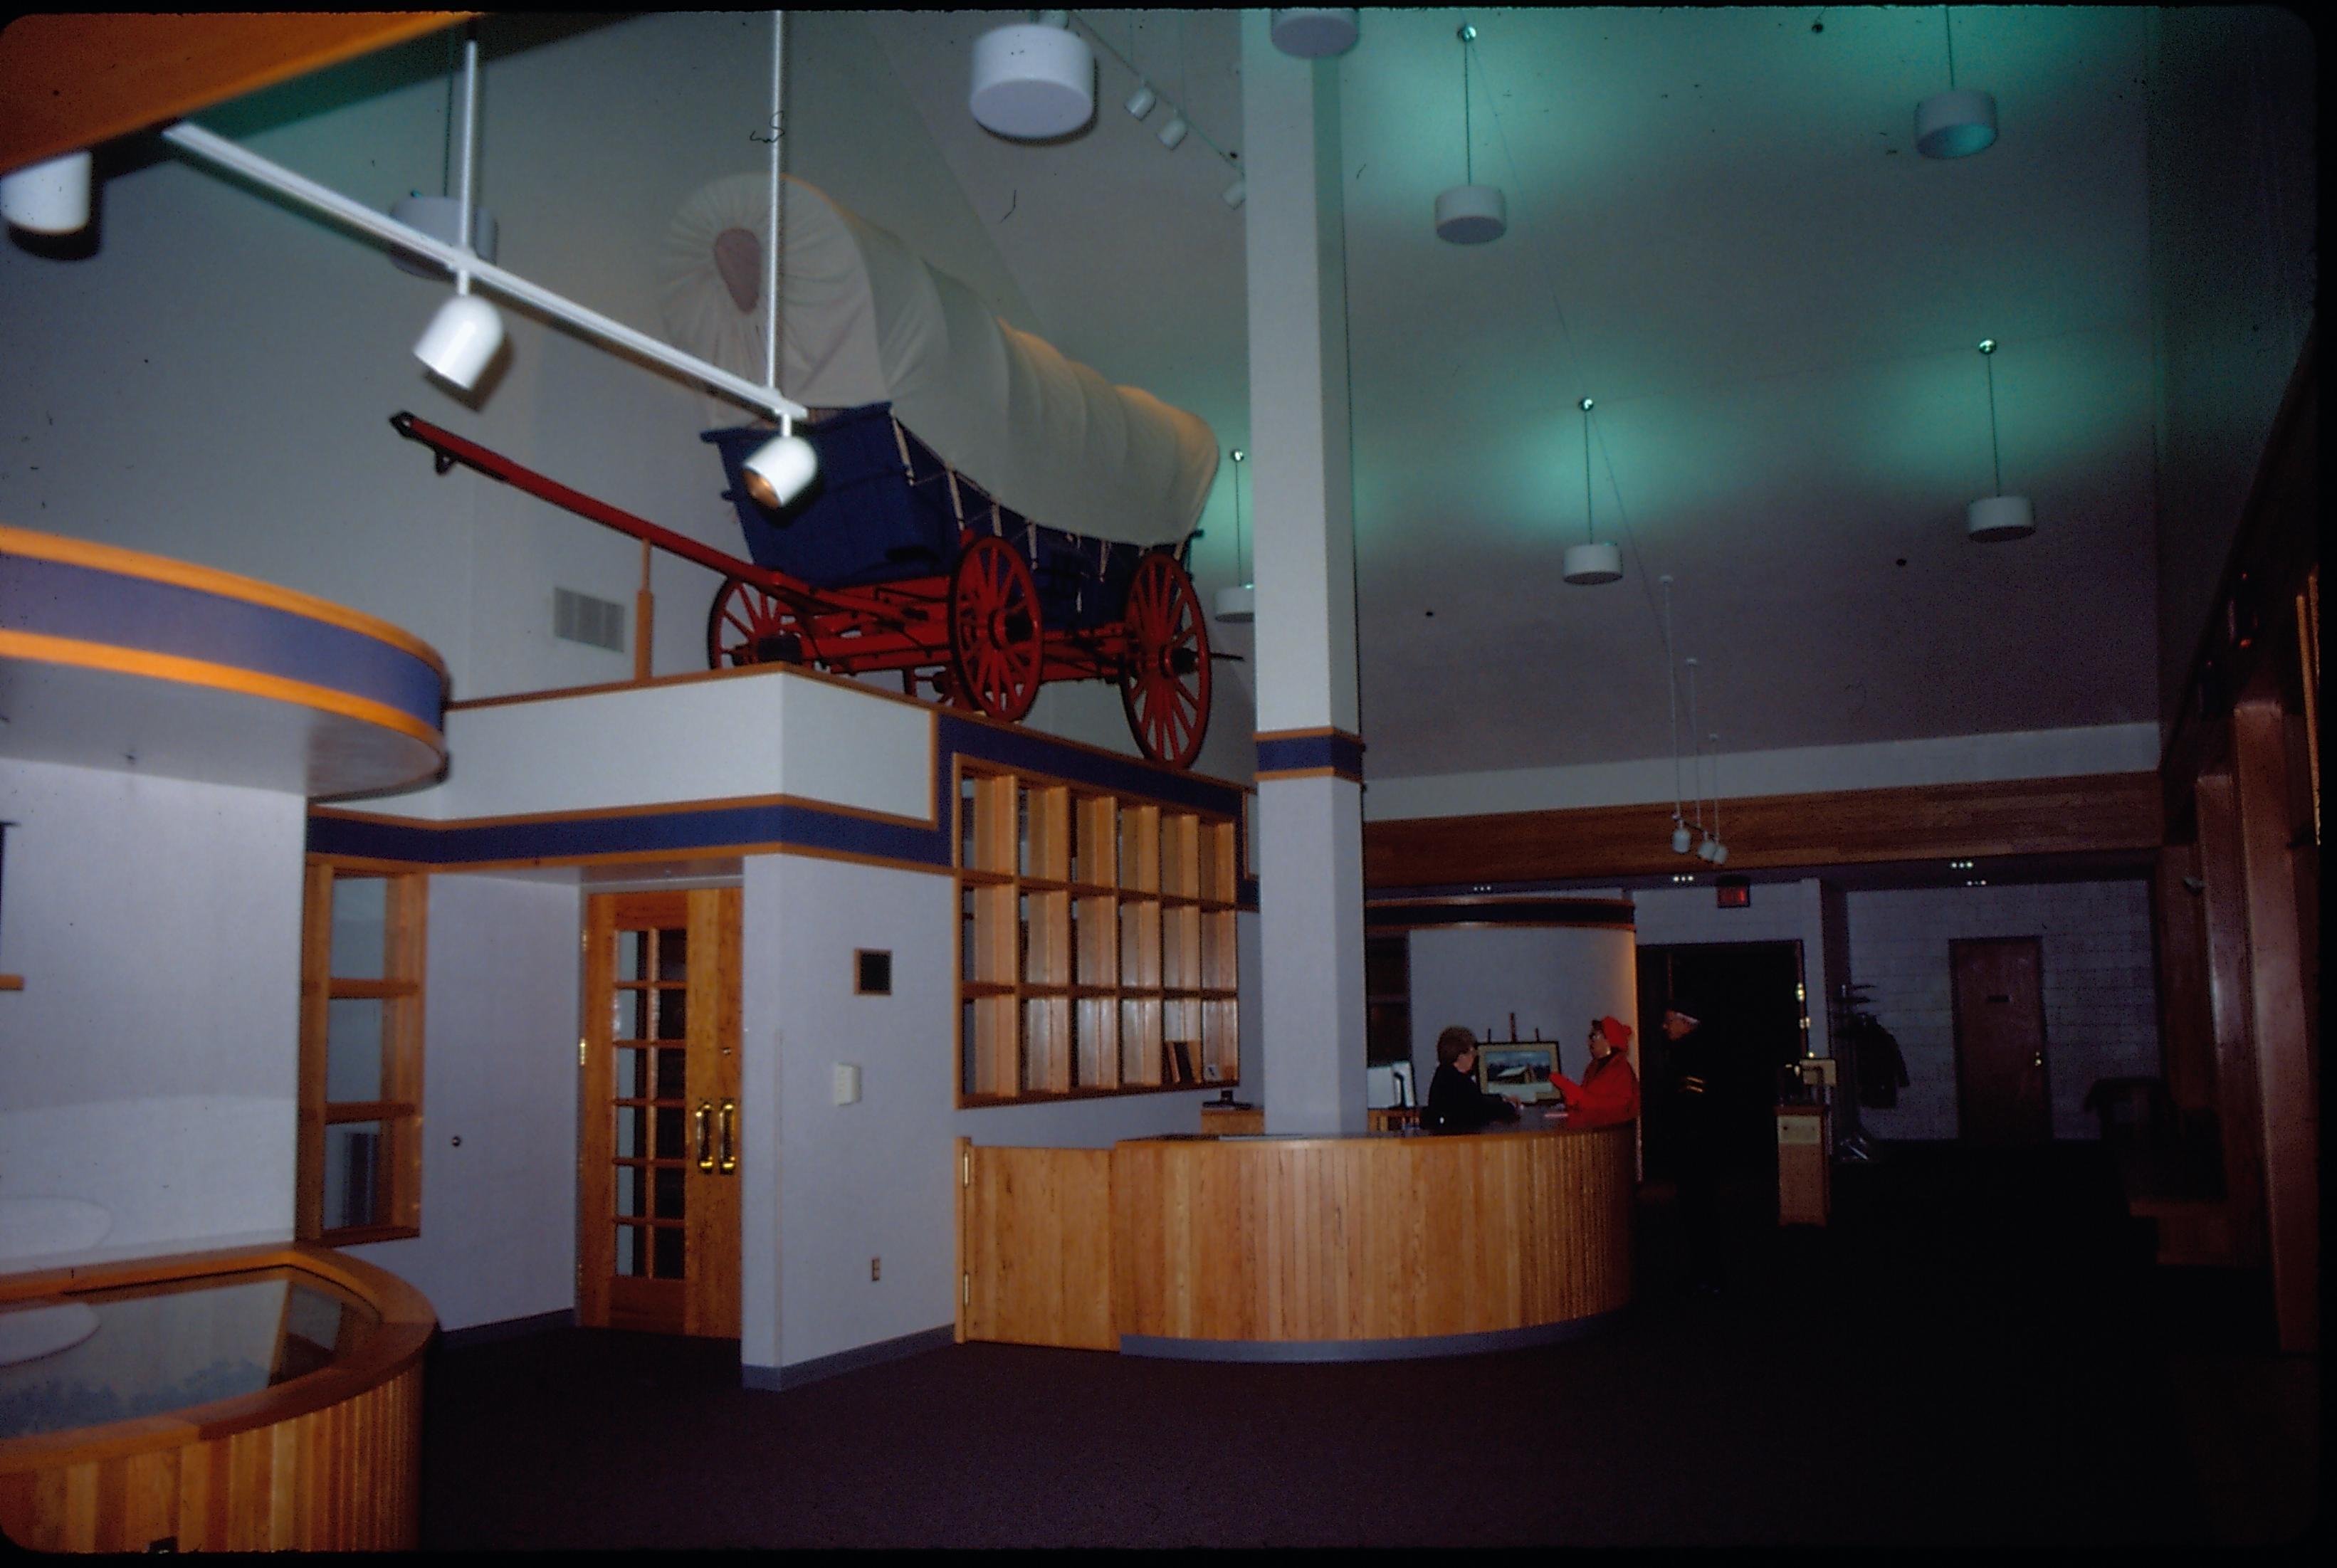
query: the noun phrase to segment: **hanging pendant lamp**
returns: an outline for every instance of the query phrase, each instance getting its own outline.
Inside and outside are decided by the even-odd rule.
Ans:
[[[974,42],[968,106],[976,122],[997,135],[1013,140],[1042,140],[1069,134],[1086,125],[1094,112],[1096,67],[1090,45],[1070,28],[1068,14],[1053,13],[1063,20],[1016,24],[991,29]]]
[[[2003,494],[1996,407],[1993,386],[1992,356],[1997,346],[1993,339],[1984,339],[1977,346],[1987,371],[1992,462],[1996,493],[1969,503],[1967,510],[1968,538],[1976,542],[2001,542],[2028,537],[2036,531],[2032,503],[2024,496]]]
[[[1921,100],[1915,111],[1916,148],[1923,157],[1942,160],[1969,156],[1988,149],[1997,138],[1996,103],[1992,95],[1983,92],[1956,89],[1951,16],[1948,16],[1946,28],[1950,90]]]
[[[1671,607],[1671,575],[1666,574],[1659,578],[1664,601],[1663,626],[1670,714],[1669,740],[1673,757],[1675,779],[1675,806],[1670,847],[1675,854],[1689,853],[1694,842],[1683,814],[1680,768],[1677,666],[1674,655]]]
[[[469,268],[459,264],[455,274],[456,295],[439,308],[413,351],[429,372],[464,394],[474,391],[505,338],[500,317],[492,305],[473,294]],[[476,255],[468,241],[474,231],[472,222],[478,89],[477,43],[474,30],[464,41],[463,90],[464,104],[459,196],[454,227],[466,260]]]
[[[83,150],[27,166],[0,178],[0,215],[8,226],[38,234],[61,235],[75,233],[88,225],[92,209],[93,155]]]
[[[1255,620],[1255,589],[1245,565],[1243,541],[1240,476],[1247,454],[1243,449],[1236,448],[1229,453],[1235,467],[1234,485],[1237,543],[1237,574],[1240,580],[1218,590],[1215,601],[1216,618],[1225,624],[1249,624]]]
[[[1497,239],[1506,232],[1506,200],[1500,188],[1473,181],[1473,133],[1471,114],[1468,61],[1469,47],[1477,35],[1475,27],[1463,24],[1456,34],[1462,45],[1464,117],[1464,184],[1441,191],[1435,201],[1435,229],[1440,238],[1455,244],[1479,244]]]
[[[1595,542],[1591,521],[1591,463],[1589,414],[1594,401],[1587,396],[1579,404],[1583,413],[1586,505],[1586,543],[1569,547],[1564,551],[1562,570],[1564,581],[1576,586],[1594,586],[1616,581],[1623,575],[1618,548],[1611,543]]]
[[[1319,58],[1341,54],[1353,47],[1359,36],[1359,17],[1357,8],[1289,8],[1270,11],[1269,37],[1279,51],[1299,58]]]
[[[452,193],[429,196],[416,191],[394,202],[388,210],[392,218],[446,245],[460,245],[462,200]],[[497,254],[498,223],[484,206],[473,207],[470,248],[481,260],[493,263]],[[415,276],[441,279],[448,277],[448,269],[433,258],[394,246],[389,252],[391,262],[400,269]],[[454,141],[453,103],[460,78],[450,74],[448,122],[445,137],[447,159],[451,162]],[[442,192],[451,183],[442,170]]]
[[[786,12],[773,11],[772,126],[768,179],[768,229],[764,250],[764,302],[766,314],[764,385],[773,394],[778,393],[779,347],[783,326],[780,274],[781,249],[780,198],[783,146]],[[753,499],[776,511],[796,499],[810,483],[818,468],[816,452],[807,439],[794,432],[792,420],[782,416],[779,434],[759,446],[742,464],[742,481]]]

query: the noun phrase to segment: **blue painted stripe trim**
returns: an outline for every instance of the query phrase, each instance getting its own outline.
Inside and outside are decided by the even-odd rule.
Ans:
[[[333,816],[311,816],[308,835],[309,852],[445,865],[472,864],[525,860],[559,860],[646,852],[704,852],[750,844],[777,844],[946,868],[953,864],[947,833],[886,823],[795,802],[513,823],[395,824]]]
[[[407,650],[351,628],[272,607],[175,584],[34,557],[0,555],[0,628],[128,650],[179,657],[317,686],[396,709],[435,732],[442,727],[445,686],[437,669]]]
[[[1118,1339],[1120,1354],[1145,1358],[1233,1362],[1358,1362],[1433,1358],[1522,1349],[1573,1339],[1601,1330],[1620,1319],[1628,1309],[1618,1310],[1550,1325],[1456,1335],[1341,1340],[1230,1340],[1123,1334]]]
[[[1261,737],[1257,742],[1257,771],[1261,777],[1270,774],[1327,769],[1338,776],[1360,781],[1363,777],[1364,744],[1354,737],[1336,733],[1303,736]]]
[[[1116,794],[1134,794],[1239,820],[1243,813],[1243,790],[1139,760],[1063,743],[1034,731],[971,722],[959,715],[940,713],[938,749],[944,780],[948,776],[950,757],[961,755],[1006,768],[1036,772]]]

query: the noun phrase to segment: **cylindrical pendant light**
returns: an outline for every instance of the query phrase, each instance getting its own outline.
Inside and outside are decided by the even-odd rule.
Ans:
[[[764,307],[765,386],[777,393],[784,320],[782,313],[780,200],[783,149],[786,12],[773,11],[772,126],[768,186],[768,228],[765,250]],[[809,442],[793,431],[791,419],[781,417],[779,434],[758,447],[742,464],[742,479],[751,496],[763,506],[777,510],[798,497],[817,472],[817,454]]]
[[[1976,542],[2001,542],[2028,537],[2036,531],[2033,508],[2028,497],[2002,494],[2000,452],[1993,385],[1992,355],[1997,346],[1993,339],[1984,339],[1977,346],[1987,371],[1992,464],[1996,494],[1970,502],[1967,509],[1968,539]]]
[[[505,338],[499,315],[488,302],[473,295],[469,270],[458,265],[455,273],[456,296],[441,307],[415,348],[416,355],[431,373],[464,393],[474,391]],[[474,254],[472,250],[478,78],[477,44],[474,28],[464,41],[463,88],[462,165],[455,227],[466,260]]]
[[[1318,58],[1341,54],[1354,46],[1359,36],[1359,12],[1353,8],[1287,8],[1270,10],[1269,35],[1276,47],[1286,54],[1303,58]]]
[[[1991,94],[1983,92],[1956,89],[1951,14],[1943,6],[1943,19],[1946,24],[1950,90],[1921,100],[1915,111],[1916,148],[1922,156],[1942,160],[1976,154],[1992,145],[1997,136],[1996,103]]]
[[[1583,414],[1586,511],[1586,543],[1567,548],[1563,555],[1562,572],[1564,581],[1576,586],[1596,586],[1618,580],[1622,574],[1619,549],[1614,544],[1596,542],[1592,521],[1592,497],[1589,414],[1594,400],[1585,396],[1579,404]]]
[[[969,108],[976,122],[997,135],[1016,140],[1039,140],[1069,134],[1088,123],[1094,111],[1094,56],[1087,42],[1067,27],[1031,22],[993,28],[976,40],[973,54]]]
[[[1497,187],[1473,182],[1473,137],[1468,63],[1469,47],[1478,34],[1473,25],[1462,24],[1456,35],[1462,44],[1463,64],[1464,151],[1464,184],[1441,191],[1435,201],[1435,230],[1440,238],[1455,244],[1483,244],[1502,237],[1507,228],[1505,194]]]
[[[1245,565],[1244,541],[1242,522],[1241,473],[1247,454],[1243,449],[1236,448],[1229,453],[1235,468],[1233,491],[1236,516],[1237,583],[1219,589],[1215,601],[1216,618],[1227,624],[1249,624],[1255,619],[1255,589]]]
[[[1673,853],[1687,854],[1692,847],[1692,838],[1684,818],[1680,769],[1677,667],[1674,653],[1671,603],[1671,575],[1666,574],[1658,579],[1663,591],[1663,629],[1666,656],[1669,724],[1668,736],[1674,764],[1675,784],[1674,827],[1669,842]]]
[[[8,226],[35,233],[59,235],[73,233],[86,227],[91,217],[93,161],[92,152],[83,150],[16,170],[0,180],[0,212]]]

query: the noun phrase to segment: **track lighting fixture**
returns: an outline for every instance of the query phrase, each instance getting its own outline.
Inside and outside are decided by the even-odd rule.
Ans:
[[[505,337],[500,315],[489,302],[472,294],[472,278],[468,267],[458,264],[455,272],[456,295],[440,307],[413,351],[430,373],[464,393],[474,392]],[[473,222],[478,83],[477,43],[474,32],[464,39],[460,187],[451,222],[464,262],[477,258],[473,246],[477,226]]]
[[[1158,95],[1149,83],[1139,81],[1138,87],[1126,101],[1125,107],[1129,114],[1140,121],[1148,115],[1158,102]]]

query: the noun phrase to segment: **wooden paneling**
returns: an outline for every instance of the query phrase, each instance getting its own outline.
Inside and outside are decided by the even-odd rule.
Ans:
[[[2213,1021],[2208,995],[2208,969],[2202,894],[2192,888],[2199,880],[2199,856],[2196,844],[2169,845],[2161,852],[2152,883],[2152,910],[2157,963],[2159,1016],[2164,1074],[2173,1103],[2185,1113],[2209,1110],[2216,1104]]]
[[[2318,1346],[2318,1153],[2313,1026],[2306,1008],[2306,965],[2315,960],[2301,940],[2295,846],[2311,843],[2309,824],[2299,824],[2292,796],[2283,717],[2276,702],[2240,703],[2233,716],[2235,777],[2249,953],[2249,1001],[2262,1123],[2268,1235],[2279,1342],[2285,1353],[2313,1353]]]
[[[0,1441],[0,1526],[16,1544],[40,1551],[139,1552],[168,1541],[178,1550],[410,1550],[417,1546],[422,1356],[435,1320],[420,1294],[385,1271],[326,1250],[297,1245],[250,1252],[200,1254],[0,1279],[0,1301],[251,1269],[288,1265],[318,1275],[369,1301],[383,1320],[367,1340],[324,1368],[259,1393],[102,1427]]]
[[[1105,1150],[980,1147],[961,1140],[961,1338],[1100,1350],[1116,1349],[1112,1310],[1110,1154]]]
[[[1757,797],[1727,802],[1733,871],[1906,861],[2149,849],[2161,843],[2161,789],[2156,774],[2126,774]],[[1678,869],[1668,845],[1671,814],[1659,802],[1644,804],[1365,823],[1364,833],[1364,877],[1369,889],[1663,874]]]
[[[1600,1129],[1481,1134],[1465,1137],[1121,1142],[1111,1153],[1112,1295],[1119,1333],[1208,1339],[1321,1341],[1444,1336],[1551,1325],[1621,1308],[1631,1295],[1633,1128],[1629,1124]]]
[[[2205,913],[2208,994],[2213,1031],[2218,1116],[2235,1261],[2244,1266],[2261,1266],[2265,1256],[2264,1195],[2261,1109],[2250,1010],[2250,952],[2236,793],[2228,773],[2199,777],[2194,788]]]
[[[29,15],[12,22],[0,35],[0,102],[10,105],[0,133],[0,173],[182,117],[207,106],[453,24],[471,13],[290,13],[136,15],[125,13]]]
[[[1205,1103],[1200,1108],[1198,1131],[1205,1135],[1217,1136],[1262,1134],[1265,1130],[1263,1110],[1258,1108],[1222,1108]]]

